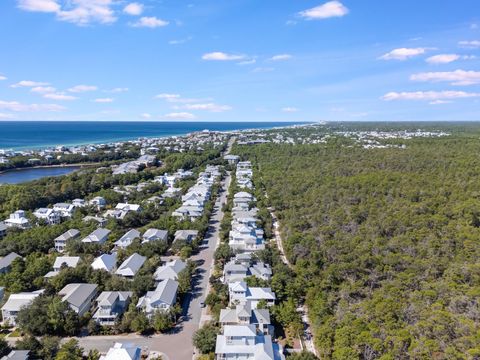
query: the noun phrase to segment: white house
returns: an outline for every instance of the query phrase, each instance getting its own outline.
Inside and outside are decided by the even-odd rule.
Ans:
[[[186,263],[181,260],[177,259],[165,264],[157,268],[154,274],[154,278],[157,283],[167,279],[177,280],[180,272],[186,268]]]
[[[47,224],[51,225],[58,224],[62,221],[61,220],[60,214],[56,211],[52,209],[48,208],[39,208],[33,212],[33,214],[36,218],[40,220],[44,220]]]
[[[23,292],[15,294],[11,294],[8,299],[6,303],[1,307],[2,313],[3,323],[8,324],[12,326],[16,326],[16,320],[18,313],[22,308],[27,307],[32,303],[35,298],[42,294],[44,290],[40,290],[32,292]]]
[[[9,218],[4,221],[4,222],[7,227],[23,229],[27,229],[31,227],[29,220],[26,217],[25,211],[23,210],[18,210],[11,214],[10,214]]]
[[[159,283],[154,291],[148,291],[145,296],[140,298],[137,304],[137,308],[143,309],[149,317],[153,315],[155,311],[167,311],[175,305],[178,288],[178,284],[175,280],[167,279]]]
[[[135,229],[131,229],[126,233],[118,240],[114,243],[115,246],[124,249],[131,245],[134,240],[138,238],[140,238],[141,235],[139,231]]]
[[[73,204],[67,203],[55,203],[53,207],[54,211],[55,211],[59,213],[61,217],[69,218],[72,217],[75,209],[75,207]]]
[[[109,349],[106,355],[101,356],[99,360],[141,360],[141,349],[133,344],[129,344],[115,343],[113,347]]]
[[[259,302],[263,300],[266,301],[267,306],[271,306],[274,305],[276,298],[275,294],[270,288],[250,287],[243,281],[236,282],[228,283],[229,289],[229,297],[231,305],[250,303],[252,309],[256,309]]]
[[[106,205],[107,203],[105,199],[102,197],[99,196],[95,197],[88,202],[89,205],[94,207],[98,210],[99,210],[103,209]]]
[[[142,243],[146,243],[159,240],[162,241],[167,242],[168,238],[168,231],[164,230],[162,230],[151,228],[153,229],[149,229],[143,234],[142,239],[143,237]]]
[[[76,268],[81,259],[77,256],[58,256],[55,260],[53,267],[53,271],[48,272],[45,276],[47,278],[53,277],[57,275],[62,270],[60,269],[64,266],[72,268]]]
[[[104,270],[108,272],[112,272],[115,269],[116,265],[117,254],[115,252],[111,254],[103,254],[98,257],[92,262],[91,267],[96,270]]]

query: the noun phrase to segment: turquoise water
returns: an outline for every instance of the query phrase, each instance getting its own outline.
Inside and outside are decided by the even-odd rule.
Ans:
[[[65,167],[43,168],[28,168],[16,170],[12,170],[0,173],[0,184],[17,184],[35,180],[45,177],[54,176],[59,176],[68,174],[79,169],[79,167],[71,166],[73,167]]]
[[[291,122],[208,122],[132,122],[128,121],[114,122],[50,121],[0,121],[0,149],[13,149],[17,150],[28,149],[37,149],[61,145],[74,145],[112,142],[136,139],[140,137],[162,137],[176,135],[183,135],[195,131],[200,131],[206,129],[220,131],[239,130],[255,128],[267,128],[300,124]]]

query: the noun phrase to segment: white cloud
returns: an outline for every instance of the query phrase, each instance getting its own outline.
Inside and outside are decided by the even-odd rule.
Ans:
[[[97,98],[93,100],[93,102],[98,103],[111,103],[115,100],[112,98]]]
[[[141,27],[154,28],[167,26],[170,22],[163,20],[156,17],[141,17],[137,22],[129,24],[133,27]]]
[[[4,113],[0,113],[0,120],[6,120],[15,118],[15,115],[13,114]]]
[[[129,15],[136,16],[141,15],[143,12],[144,8],[143,4],[138,3],[136,2],[132,2],[134,3],[130,3],[124,7],[123,12]]]
[[[55,13],[60,10],[60,6],[56,0],[18,0],[18,7],[23,10],[27,11],[36,12],[40,12]]]
[[[148,113],[142,113],[140,116],[141,118],[146,119],[151,119],[152,117],[152,115]]]
[[[8,78],[2,75],[0,75],[0,81],[6,80]]]
[[[472,41],[461,41],[459,42],[459,46],[466,48],[480,48],[480,40],[474,40]]]
[[[189,37],[182,39],[174,40],[170,40],[169,43],[171,45],[178,45],[183,44],[193,39],[192,38],[190,35]]]
[[[62,93],[46,93],[43,97],[48,99],[60,101],[69,101],[77,99],[77,97],[69,95]]]
[[[299,110],[298,108],[292,107],[285,107],[281,109],[283,111],[281,112],[291,113],[298,112]]]
[[[211,61],[234,61],[246,59],[246,55],[242,55],[230,54],[222,52],[210,52],[212,53],[207,53],[202,56],[203,61],[204,60]]]
[[[330,1],[322,5],[309,9],[300,12],[298,15],[308,20],[324,19],[334,17],[341,17],[348,14],[349,10],[339,1]]]
[[[436,100],[429,102],[430,105],[434,105],[445,104],[452,103],[452,101],[444,100]]]
[[[23,80],[19,82],[11,85],[12,88],[27,87],[31,87],[44,86],[49,85],[48,83],[44,82],[38,82],[27,80]]]
[[[108,92],[115,93],[119,93],[128,92],[129,90],[129,88],[125,87],[116,87],[118,88],[114,88],[108,91]]]
[[[380,98],[386,101],[401,100],[426,100],[431,101],[464,98],[480,97],[480,93],[472,93],[461,91],[419,91],[415,92],[389,92]]]
[[[196,104],[187,104],[182,107],[188,110],[201,110],[213,112],[222,112],[227,111],[232,109],[232,107],[227,105],[221,105],[213,103],[200,103]]]
[[[410,80],[414,81],[431,82],[449,82],[453,85],[461,86],[479,84],[480,82],[480,72],[476,71],[455,70],[450,72],[430,72],[414,74],[410,76]]]
[[[77,85],[73,87],[68,89],[69,92],[78,93],[80,93],[87,92],[95,91],[99,88],[97,86],[87,85]]]
[[[249,59],[251,60],[247,60],[239,62],[238,61],[237,65],[245,66],[243,65],[251,65],[256,63],[256,59]]]
[[[164,115],[163,118],[170,119],[182,119],[186,120],[191,119],[195,119],[196,117],[194,114],[186,112],[172,112],[174,113],[169,113]]]
[[[459,59],[460,59],[460,55],[454,54],[438,54],[440,55],[435,55],[430,57],[426,59],[426,62],[432,64],[444,64],[453,62]]]
[[[49,86],[38,86],[31,88],[30,92],[39,93],[43,94],[44,93],[48,93],[55,92],[56,90],[56,88]]]
[[[25,104],[15,101],[4,101],[0,100],[0,109],[12,111],[17,112],[39,112],[43,111],[50,112],[55,112],[65,110],[65,107],[55,104]]]
[[[423,54],[427,51],[427,48],[399,48],[391,51],[381,56],[380,59],[387,60],[404,60]]]
[[[72,23],[83,26],[92,23],[110,24],[117,20],[114,11],[111,7],[114,3],[113,0],[70,0],[68,10],[61,10],[57,12],[57,18],[63,21],[71,22]]]
[[[274,56],[269,59],[271,61],[284,61],[292,59],[293,56],[289,54],[279,54]]]
[[[179,99],[181,95],[177,94],[162,93],[155,96],[155,98],[159,99],[163,99],[170,102],[174,102],[175,99]]]

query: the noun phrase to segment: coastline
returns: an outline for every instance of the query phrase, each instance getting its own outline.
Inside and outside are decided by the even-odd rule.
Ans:
[[[97,165],[100,163],[78,163],[74,164],[62,164],[54,165],[56,164],[50,165],[41,165],[26,167],[9,169],[0,171],[0,174],[3,174],[12,172],[16,172],[33,169],[54,168],[61,168],[78,167],[79,169],[88,167],[92,167]]]
[[[112,138],[107,138],[91,140],[84,139],[76,141],[70,141],[62,142],[58,141],[46,144],[13,146],[8,144],[0,145],[0,150],[11,151],[36,152],[61,146],[69,147],[92,146],[103,144],[110,145],[108,144],[124,143],[129,141],[133,141],[141,139],[161,139],[186,136],[203,131],[199,129],[192,129],[184,131],[179,130],[178,132],[166,134],[161,134],[162,129],[158,129],[159,134],[148,134],[149,130],[145,129],[146,135],[134,134],[136,135],[124,135]],[[248,122],[227,122],[223,123],[217,122],[196,122],[205,126],[204,130],[223,133],[248,131],[257,130],[265,130],[282,128],[286,128],[294,126],[303,126],[316,124],[312,122],[286,122],[284,126],[279,122],[273,122],[269,124],[266,122],[251,122],[252,127],[244,128],[241,127],[237,128],[218,130],[214,128],[209,128],[209,125],[214,127],[220,124],[248,124]],[[23,124],[27,123],[34,124],[49,123],[49,121],[22,121],[17,124]],[[131,122],[112,121],[108,124],[128,124]],[[69,122],[68,125],[76,123],[84,123],[82,122]],[[11,121],[3,121],[3,123],[15,123]],[[142,124],[152,124],[148,122],[142,122]],[[182,125],[186,125],[190,123],[182,123]],[[92,124],[93,122],[85,122]],[[0,122],[1,127],[2,122]]]
[[[129,136],[106,139],[95,141],[79,141],[63,143],[57,143],[29,146],[7,147],[0,147],[0,150],[7,150],[29,152],[37,152],[54,148],[58,146],[72,147],[93,146],[103,144],[110,145],[108,144],[122,143],[139,140],[140,139],[162,139],[187,136],[191,134],[198,133],[204,130],[191,130],[191,131],[179,133],[158,135]],[[317,123],[314,122],[289,122],[284,125],[286,126],[281,126],[279,122],[272,122],[270,126],[264,126],[240,129],[220,130],[215,130],[205,129],[213,132],[226,133],[276,129],[303,126],[309,126]],[[205,122],[204,124],[219,124],[214,122]],[[115,123],[113,120],[109,123]],[[49,121],[42,121],[45,123]],[[256,123],[252,123],[253,126]]]

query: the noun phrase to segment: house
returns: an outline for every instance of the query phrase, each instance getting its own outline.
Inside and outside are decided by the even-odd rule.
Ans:
[[[223,330],[223,335],[217,335],[215,354],[215,359],[232,359],[245,360],[249,359],[262,360],[284,360],[285,358],[279,345],[273,343],[270,335],[257,334],[255,325],[226,325]]]
[[[114,243],[115,246],[124,249],[131,245],[133,241],[141,236],[140,232],[138,230],[132,229],[126,233],[118,240]]]
[[[251,194],[247,192],[239,192],[234,195],[233,202],[233,207],[238,208],[243,208],[247,211],[251,202],[255,201],[255,199],[252,194]]]
[[[16,326],[16,318],[19,312],[22,308],[27,307],[32,303],[35,298],[42,294],[44,290],[38,290],[33,292],[23,292],[15,294],[11,294],[8,299],[6,303],[1,307],[2,313],[3,323],[12,326]]]
[[[198,231],[196,230],[177,230],[175,233],[174,238],[174,242],[179,241],[183,241],[187,243],[190,243],[195,240],[198,235]]]
[[[116,265],[117,254],[115,252],[111,254],[103,254],[98,257],[92,262],[91,267],[96,270],[104,270],[108,272],[112,272],[115,269]]]
[[[125,277],[130,278],[134,277],[138,271],[143,265],[147,258],[136,253],[134,253],[123,262],[119,267],[115,273],[118,275]]]
[[[54,211],[58,212],[59,213],[61,217],[70,218],[72,217],[75,209],[75,207],[73,204],[67,203],[55,203],[53,207]]]
[[[256,309],[259,302],[263,300],[266,302],[267,306],[271,306],[274,305],[276,298],[275,294],[270,288],[250,287],[243,281],[236,281],[228,284],[229,288],[229,292],[230,304],[234,305],[239,304],[244,304],[249,301],[252,309]]]
[[[7,255],[1,258],[0,259],[0,274],[4,274],[10,271],[11,267],[11,265],[16,258],[21,258],[20,255],[19,255],[14,252],[12,252]]]
[[[120,203],[118,203],[115,208],[114,210],[109,210],[105,212],[105,216],[108,217],[114,217],[114,218],[122,220],[129,212],[139,212],[142,210],[140,206],[141,205],[136,204]]]
[[[186,263],[181,260],[177,259],[165,264],[157,268],[153,276],[156,282],[158,283],[166,279],[177,280],[180,272],[186,268]]]
[[[29,360],[30,358],[30,350],[11,350],[9,354],[2,357],[1,360]]]
[[[78,238],[80,235],[80,231],[76,229],[71,229],[54,239],[55,249],[59,252],[64,252],[66,248],[68,240],[72,240]]]
[[[240,157],[236,155],[232,155],[228,154],[230,155],[225,155],[223,158],[230,164],[235,164],[239,161]]]
[[[111,231],[107,229],[101,228],[99,228],[94,231],[82,240],[83,243],[95,243],[102,244],[108,239],[108,235],[109,235]]]
[[[168,238],[168,231],[164,230],[162,230],[151,228],[153,229],[149,229],[143,234],[142,239],[143,237],[142,243],[146,243],[159,240],[162,241],[167,242]]]
[[[4,221],[4,222],[8,229],[9,227],[12,228],[27,229],[31,227],[29,220],[26,217],[25,211],[23,210],[18,210],[11,214],[10,214],[9,218]]]
[[[159,283],[154,291],[148,291],[145,296],[140,298],[137,304],[137,308],[143,309],[149,317],[153,315],[155,311],[169,311],[171,307],[175,305],[178,288],[178,282],[170,279],[166,279]]]
[[[75,199],[72,201],[72,205],[78,208],[79,207],[85,207],[87,204],[85,200],[83,199]]]
[[[89,205],[94,207],[98,210],[99,210],[103,209],[106,205],[107,204],[106,200],[102,197],[100,196],[96,196],[98,197],[95,197],[88,202]]]
[[[232,220],[232,229],[229,233],[229,244],[231,248],[235,251],[244,252],[252,252],[264,249],[265,245],[263,241],[263,230],[255,226],[248,226],[244,224],[236,222],[236,220]]]
[[[44,220],[47,224],[51,225],[58,224],[61,222],[61,218],[59,213],[52,209],[48,208],[39,208],[33,212],[33,214],[36,218],[40,220]]]
[[[238,304],[235,308],[229,309],[223,309],[220,311],[219,322],[221,326],[232,325],[239,325],[246,324],[255,325],[257,332],[260,332],[264,334],[273,334],[273,326],[271,325],[270,314],[268,309],[251,309],[251,305],[247,302],[246,304]]]
[[[6,235],[7,231],[7,226],[4,222],[0,221],[0,238],[4,237]]]
[[[108,220],[102,217],[94,216],[85,216],[83,219],[84,222],[95,222],[97,223],[99,227],[103,227],[106,225],[107,221]]]
[[[106,355],[101,356],[99,360],[141,360],[141,349],[133,344],[129,344],[115,343],[113,347],[109,349]]]
[[[93,316],[93,319],[98,323],[103,326],[110,326],[114,325],[119,316],[125,311],[128,305],[133,293],[130,291],[105,291],[100,294],[96,300],[98,309]]]
[[[58,295],[62,297],[62,301],[67,302],[71,309],[75,311],[79,316],[83,316],[87,311],[89,311],[93,301],[97,293],[97,284],[76,283],[72,283],[65,286],[58,294]]]
[[[69,267],[72,268],[76,268],[78,264],[80,261],[80,257],[76,256],[58,256],[55,260],[53,267],[53,271],[48,272],[45,276],[45,278],[48,278],[56,276],[61,270],[63,266]]]

